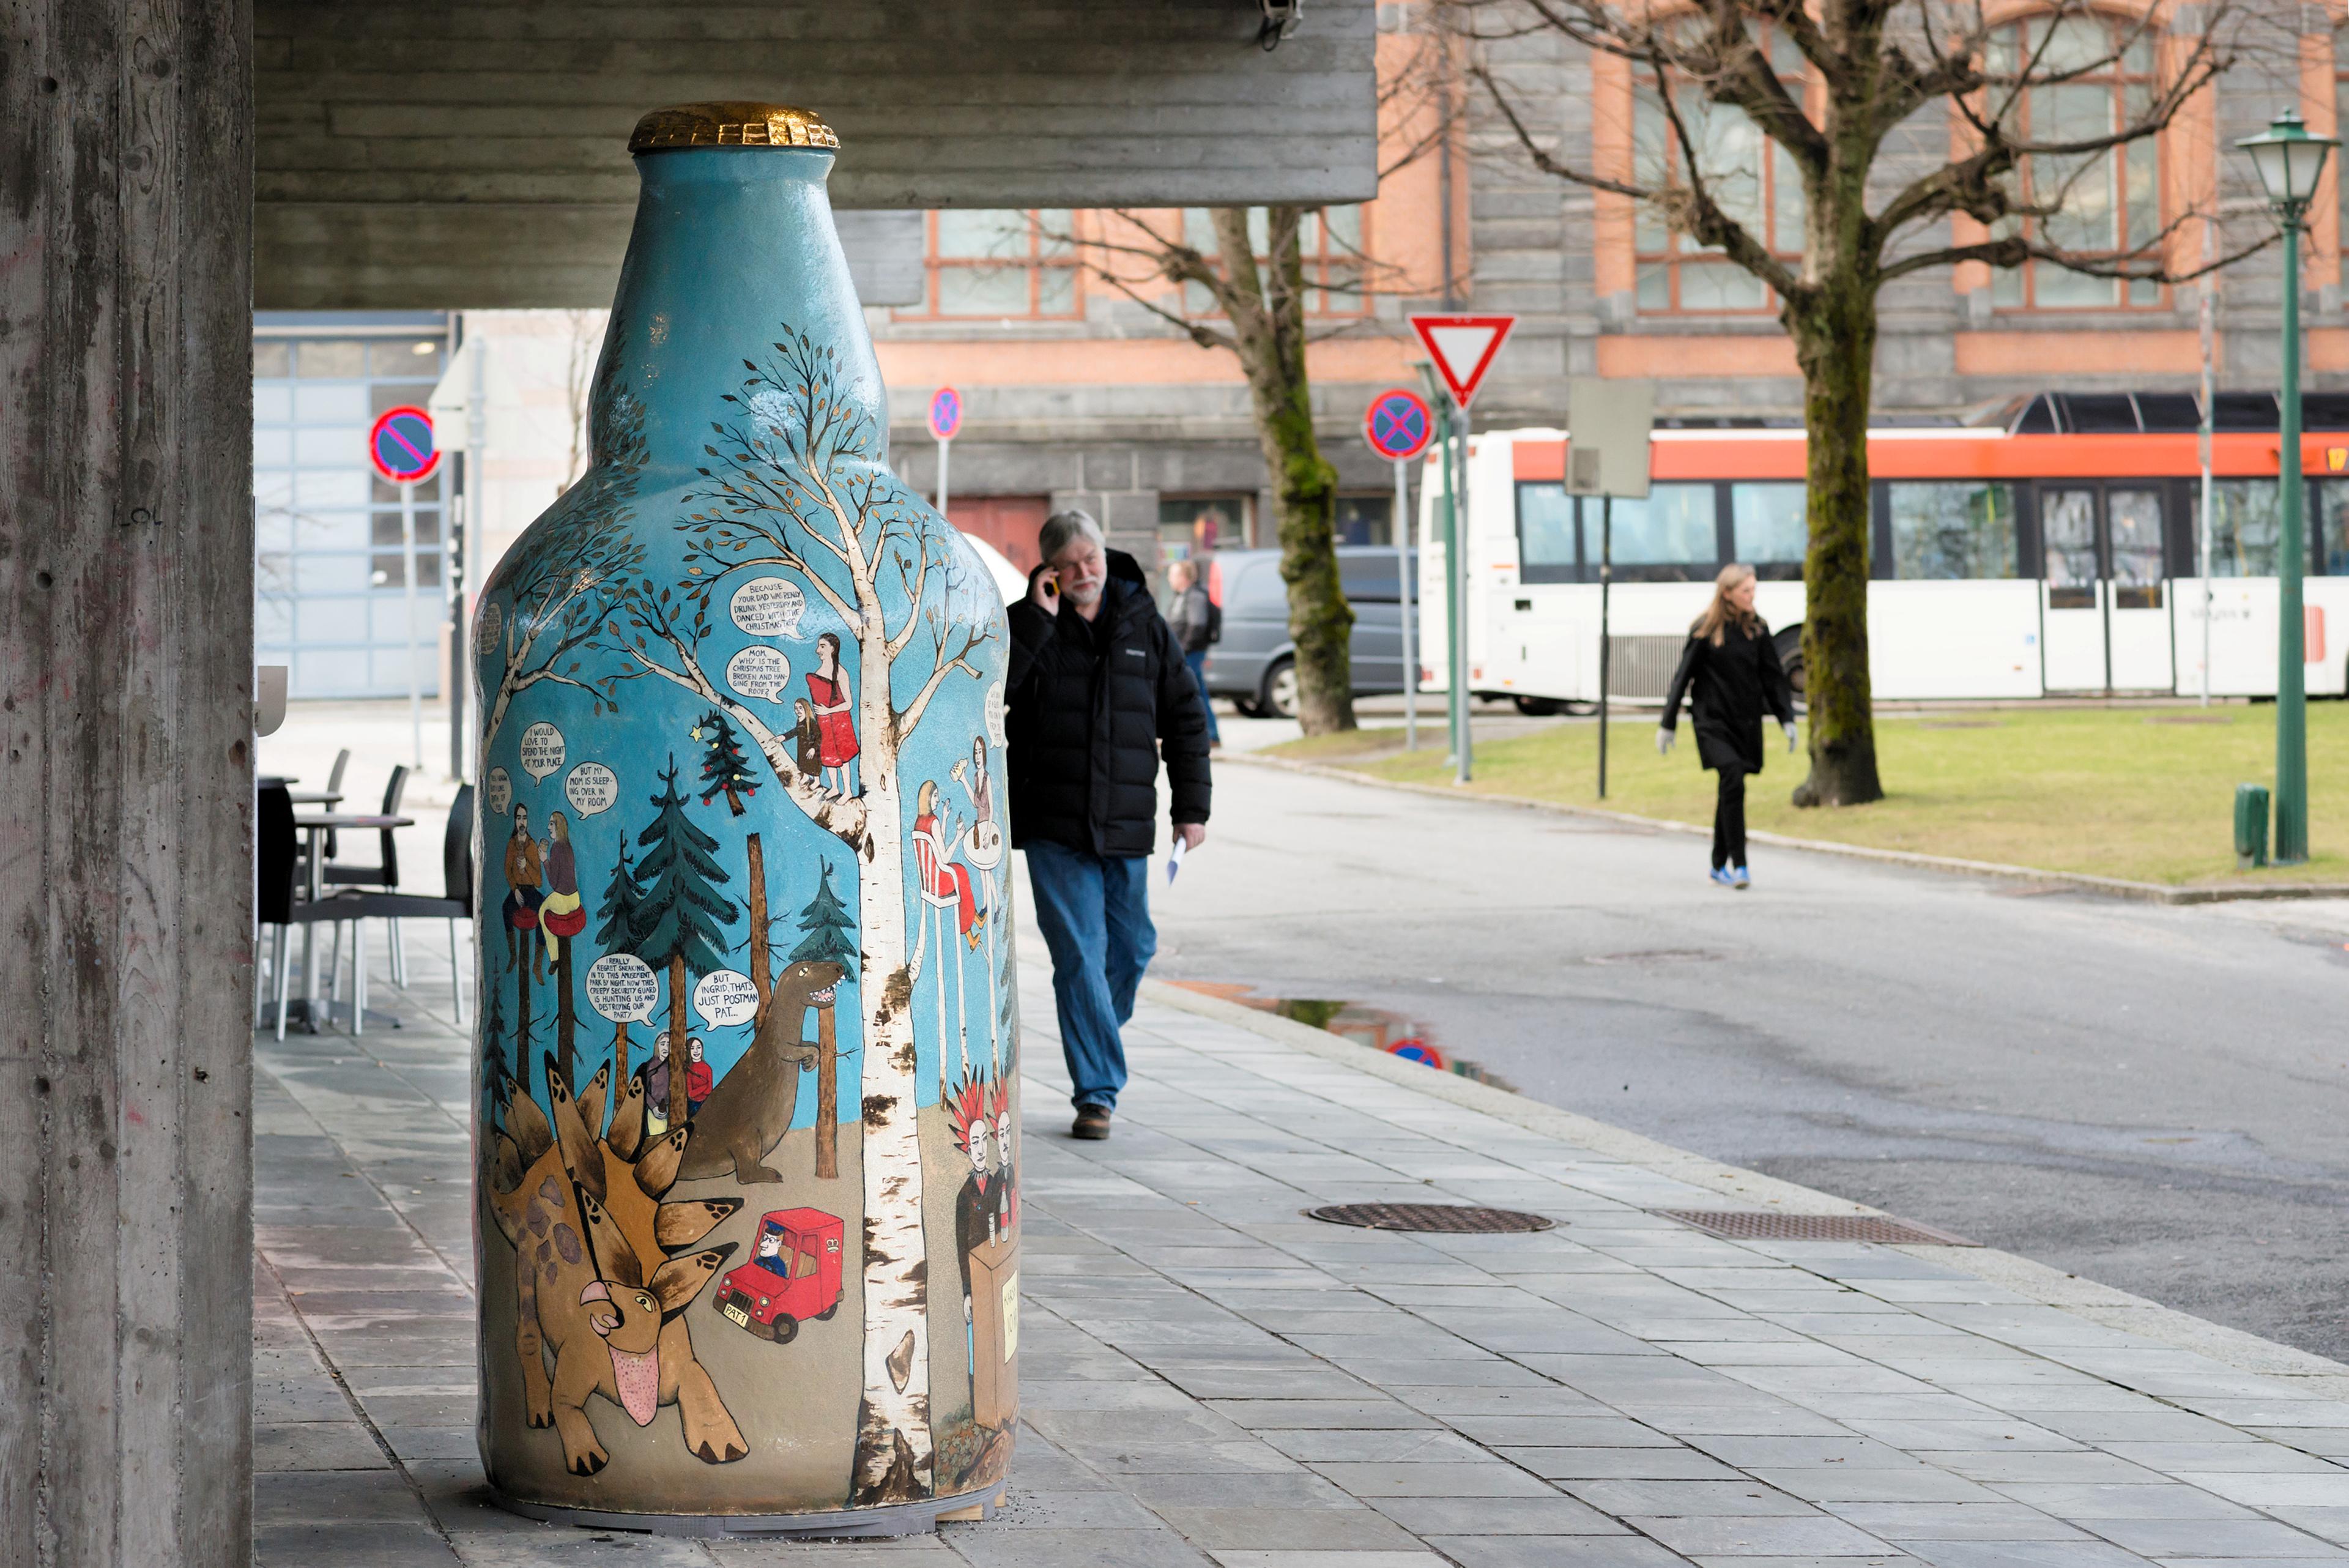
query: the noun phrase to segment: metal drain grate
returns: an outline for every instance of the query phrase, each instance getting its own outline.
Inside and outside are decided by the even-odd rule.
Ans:
[[[1473,1206],[1400,1203],[1335,1204],[1302,1211],[1309,1218],[1330,1223],[1385,1231],[1440,1233],[1496,1233],[1537,1231],[1551,1229],[1557,1221],[1531,1213]]]
[[[1725,1239],[1845,1241],[1977,1247],[1982,1244],[1918,1222],[1875,1215],[1821,1215],[1743,1210],[1658,1210],[1656,1213]]]

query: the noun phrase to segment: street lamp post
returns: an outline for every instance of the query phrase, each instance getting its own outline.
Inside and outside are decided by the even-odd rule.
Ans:
[[[2303,579],[2308,552],[2304,526],[2301,442],[2302,420],[2299,237],[2307,208],[2318,192],[2318,179],[2336,140],[2309,135],[2297,111],[2287,109],[2263,132],[2237,142],[2250,154],[2283,234],[2282,343],[2280,448],[2279,642],[2276,702],[2277,733],[2274,796],[2274,864],[2297,865],[2308,859],[2307,784],[2304,669]]]

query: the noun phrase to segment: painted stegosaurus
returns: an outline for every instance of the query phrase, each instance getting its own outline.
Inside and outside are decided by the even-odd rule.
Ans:
[[[510,1076],[498,1085],[502,1127],[487,1151],[484,1189],[495,1225],[515,1249],[516,1338],[530,1427],[555,1426],[570,1472],[594,1476],[610,1461],[585,1409],[590,1395],[600,1394],[640,1427],[651,1424],[660,1406],[678,1406],[686,1448],[709,1464],[730,1462],[747,1455],[747,1443],[694,1351],[684,1312],[734,1250],[732,1244],[671,1255],[698,1242],[742,1205],[739,1197],[666,1202],[692,1130],[688,1125],[646,1143],[641,1085],[628,1079],[605,1122],[611,1069],[606,1064],[574,1100],[552,1054],[544,1062],[553,1118]]]

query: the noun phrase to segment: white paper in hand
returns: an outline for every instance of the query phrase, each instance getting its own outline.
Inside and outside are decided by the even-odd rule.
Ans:
[[[1187,841],[1178,836],[1174,840],[1166,865],[1166,880],[1170,886],[1174,883],[1183,863],[1186,852]]]

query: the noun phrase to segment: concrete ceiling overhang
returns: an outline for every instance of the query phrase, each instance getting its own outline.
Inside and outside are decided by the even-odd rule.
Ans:
[[[637,185],[625,143],[638,115],[670,102],[745,98],[806,105],[838,130],[843,145],[831,189],[839,208],[1163,206],[1365,201],[1376,192],[1375,8],[1370,0],[1315,0],[1297,33],[1269,53],[1258,47],[1259,11],[1249,0],[1125,0],[1092,5],[947,0],[721,5],[704,0],[481,0],[460,6],[404,0],[257,0],[255,306],[284,310],[595,306],[609,304]],[[843,226],[861,282],[881,297],[918,286],[918,227],[878,213]]]

